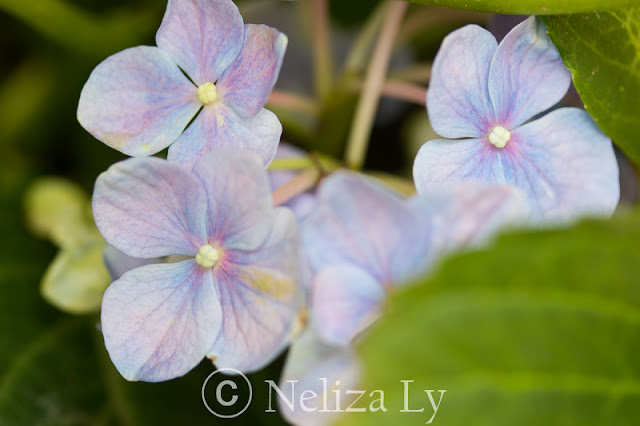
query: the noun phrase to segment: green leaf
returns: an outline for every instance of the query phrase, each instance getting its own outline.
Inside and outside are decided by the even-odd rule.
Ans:
[[[0,143],[3,149],[8,149],[9,142],[14,142],[17,136],[27,127],[33,125],[35,119],[42,111],[48,97],[52,96],[58,76],[55,64],[41,56],[31,56],[19,63],[12,71],[10,75],[4,78],[0,87]]]
[[[42,296],[51,304],[66,312],[77,314],[94,313],[100,310],[103,294],[112,280],[104,264],[103,253],[106,243],[101,238],[72,248],[61,250],[46,271],[42,280],[41,287]]]
[[[33,0],[28,2],[21,0],[0,0],[0,9],[20,19],[47,37],[72,50],[92,58],[100,58],[121,49],[132,46],[138,43],[144,34],[153,28],[152,17],[150,13],[138,14],[118,12],[105,17],[92,15],[64,0]]]
[[[99,311],[104,291],[112,281],[103,261],[103,251],[106,244],[96,227],[91,217],[89,196],[76,183],[57,177],[41,177],[30,184],[25,193],[24,200],[27,225],[34,234],[48,238],[62,249],[46,270],[41,282],[41,293],[45,300],[63,311],[75,314],[95,313]]]
[[[600,127],[631,158],[640,164],[640,73],[640,7],[630,9],[565,16],[546,17],[543,20],[548,27],[551,38],[558,48],[568,68],[572,71],[574,84],[584,103],[586,108]]]
[[[15,66],[9,75],[5,77],[0,85],[0,147],[3,157],[3,164],[0,168],[0,187],[8,191],[15,190],[19,187],[32,168],[21,149],[24,149],[24,139],[20,139],[26,130],[33,127],[40,115],[46,112],[46,100],[53,96],[56,81],[59,77],[58,71],[50,61],[38,55],[28,57]],[[41,71],[47,69],[46,73]]]
[[[25,210],[28,227],[37,235],[50,239],[61,248],[71,249],[90,240],[103,240],[91,218],[91,208],[90,199],[80,186],[66,179],[50,176],[39,178],[30,184],[25,193]]]
[[[418,3],[449,8],[470,10],[474,11],[504,14],[516,14],[539,15],[564,14],[587,12],[598,10],[604,10],[622,7],[632,6],[637,4],[637,0],[408,0],[414,3]]]
[[[92,341],[86,338],[89,334],[85,322],[78,320],[66,320],[48,328],[34,339],[11,365],[9,370],[0,383],[0,424],[15,425],[29,424],[50,425],[76,425],[97,423],[102,418],[101,424],[109,414],[106,394],[100,381],[94,379],[98,366]]]
[[[524,233],[501,237],[490,250],[464,254],[448,260],[426,281],[391,296],[387,315],[374,328],[361,347],[365,371],[364,390],[384,390],[387,412],[358,413],[346,418],[348,425],[425,424],[435,412],[424,390],[432,390],[436,405],[439,398],[438,390],[446,390],[433,423],[444,425],[640,425],[640,365],[637,354],[640,349],[640,290],[637,267],[640,262],[640,213],[615,218],[609,222],[584,222],[573,229]],[[414,380],[409,386],[408,408],[425,410],[420,413],[404,413],[404,385],[400,380]]]
[[[65,319],[60,316],[41,299],[38,290],[38,283],[52,252],[46,244],[29,237],[21,225],[17,201],[1,198],[0,203],[3,208],[0,217],[0,232],[3,236],[0,254],[0,425],[15,425],[29,424],[52,425],[91,424],[87,419],[99,417],[105,399],[100,382],[96,380],[97,364],[92,340],[87,332],[86,320]]]

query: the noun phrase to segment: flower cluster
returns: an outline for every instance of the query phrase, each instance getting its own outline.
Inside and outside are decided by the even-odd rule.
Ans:
[[[273,206],[273,187],[285,185],[294,173],[281,171],[267,172],[264,167],[275,157],[282,128],[276,116],[263,108],[277,77],[288,39],[277,30],[261,25],[245,25],[232,0],[171,0],[156,38],[158,47],[135,47],[112,56],[95,68],[82,92],[77,115],[82,125],[102,142],[134,157],[112,166],[96,180],[92,209],[99,232],[111,246],[106,253],[107,266],[114,280],[103,296],[101,319],[106,347],[115,366],[127,380],[162,381],[184,375],[206,357],[220,366],[247,372],[262,368],[292,343],[292,348],[282,377],[308,383],[301,389],[313,389],[318,377],[338,377],[346,387],[358,379],[358,366],[350,348],[384,312],[387,293],[424,275],[448,253],[480,246],[505,227],[561,223],[586,215],[611,215],[618,201],[618,172],[611,142],[584,111],[565,107],[529,121],[561,100],[570,83],[570,75],[541,23],[532,17],[515,27],[500,45],[486,30],[476,26],[465,27],[447,36],[435,60],[426,102],[433,128],[445,138],[425,143],[414,162],[414,179],[418,194],[407,199],[379,181],[355,172],[338,171],[323,179],[315,191],[306,192],[280,206]],[[281,407],[288,420],[308,424],[305,411],[286,405]],[[283,144],[277,154],[283,159],[305,154]],[[167,160],[149,156],[169,146]]]
[[[526,218],[526,205],[519,192],[509,187],[469,183],[407,199],[357,174],[339,172],[326,179],[319,189],[314,210],[302,224],[301,235],[303,249],[312,269],[313,279],[309,304],[310,324],[304,336],[293,346],[283,377],[282,389],[288,389],[287,381],[296,380],[302,390],[313,389],[317,395],[315,406],[319,406],[319,401],[336,400],[323,394],[318,377],[332,378],[331,383],[341,383],[347,390],[358,378],[358,366],[349,346],[384,312],[386,296],[393,288],[404,284],[426,272],[445,252],[481,244],[500,227],[517,224]],[[294,423],[307,424],[309,414],[299,407],[300,395],[295,395],[293,407],[281,403],[281,411]]]

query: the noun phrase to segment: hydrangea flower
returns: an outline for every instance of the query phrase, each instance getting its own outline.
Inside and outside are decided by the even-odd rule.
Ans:
[[[213,147],[232,145],[256,152],[266,165],[274,157],[282,130],[280,122],[273,113],[263,108],[276,81],[287,44],[287,37],[275,29],[262,25],[245,24],[235,4],[230,0],[169,0],[164,18],[156,36],[157,47],[141,46],[130,48],[111,56],[96,67],[82,91],[78,108],[78,119],[84,128],[104,143],[128,155],[145,156],[156,153],[170,145],[168,160],[190,164]],[[183,134],[184,129],[199,111],[198,115]]]
[[[321,326],[318,331],[327,342],[338,345],[347,344],[378,317],[387,292],[391,286],[403,283],[422,274],[443,252],[455,243],[462,246],[486,239],[488,230],[523,217],[527,212],[519,193],[512,188],[469,184],[447,192],[407,199],[373,181],[353,173],[339,172],[326,179],[318,190],[316,208],[301,225],[301,235],[303,248],[314,276],[310,319]]]
[[[327,177],[318,190],[315,208],[301,225],[301,235],[304,251],[313,273],[308,330],[293,346],[281,382],[281,389],[291,389],[286,380],[298,380],[297,390],[313,389],[318,395],[316,405],[323,400],[321,378],[341,382],[335,386],[329,383],[328,389],[351,385],[357,376],[357,364],[349,346],[382,314],[387,294],[391,289],[421,275],[446,252],[483,243],[502,226],[523,222],[528,214],[522,195],[512,187],[468,183],[411,199],[406,199],[369,179],[355,173],[339,172]],[[298,405],[298,394],[293,410],[280,399],[280,408],[286,418],[297,424],[316,424],[320,418],[311,419]]]
[[[531,204],[531,218],[534,222],[553,221],[566,221],[581,215],[610,215],[616,207],[619,196],[618,169],[611,141],[603,134],[585,111],[573,108],[561,108],[533,121],[529,121],[561,100],[571,83],[571,76],[541,22],[532,16],[512,30],[499,45],[489,32],[475,25],[463,27],[446,37],[435,59],[427,99],[428,112],[434,131],[446,138],[429,141],[421,148],[415,160],[413,172],[418,193],[426,192],[435,185],[468,180],[513,185],[521,189]]]
[[[103,299],[101,320],[106,347],[117,369],[127,380],[162,381],[183,375],[198,364],[205,356],[215,361],[217,366],[252,371],[265,365],[285,347],[303,301],[299,280],[299,240],[295,218],[288,208],[273,208],[267,175],[259,158],[247,152],[217,148],[196,162],[192,170],[158,158],[134,158],[115,164],[97,179],[92,203],[96,224],[108,243],[127,255],[139,258],[151,258],[178,255],[187,260],[143,266],[130,270],[108,287]]]

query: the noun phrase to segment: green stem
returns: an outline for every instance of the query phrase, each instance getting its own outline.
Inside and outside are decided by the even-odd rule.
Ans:
[[[308,155],[303,157],[285,158],[277,158],[272,161],[269,165],[267,169],[269,171],[292,171],[303,170],[314,166],[313,160]]]
[[[281,108],[296,112],[302,112],[308,115],[315,116],[317,113],[317,106],[313,100],[298,94],[274,90],[273,90],[267,102],[267,105]]]
[[[314,65],[314,77],[316,93],[319,99],[324,99],[331,90],[333,73],[333,68],[331,52],[330,26],[328,0],[310,0],[310,15],[312,26]]]
[[[357,106],[346,150],[345,159],[347,166],[356,169],[362,168],[366,154],[373,123],[390,59],[395,37],[399,29],[407,7],[407,2],[395,0],[391,5],[389,11],[386,16],[382,31],[378,39],[376,49],[367,73],[360,98]]]
[[[267,170],[270,171],[289,171],[304,170],[313,167],[319,168],[322,172],[329,173],[342,167],[340,163],[332,157],[317,152],[313,152],[306,156],[291,158],[276,158],[270,163]]]
[[[363,29],[359,34],[350,51],[345,62],[345,73],[354,73],[359,72],[364,68],[366,59],[368,56],[375,37],[383,23],[387,12],[391,4],[391,0],[380,3],[367,20]]]

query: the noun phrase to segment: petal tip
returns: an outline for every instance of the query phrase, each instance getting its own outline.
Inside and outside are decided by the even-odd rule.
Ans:
[[[285,51],[288,45],[288,38],[284,33],[280,32],[276,38],[274,45],[277,51],[281,52]]]

